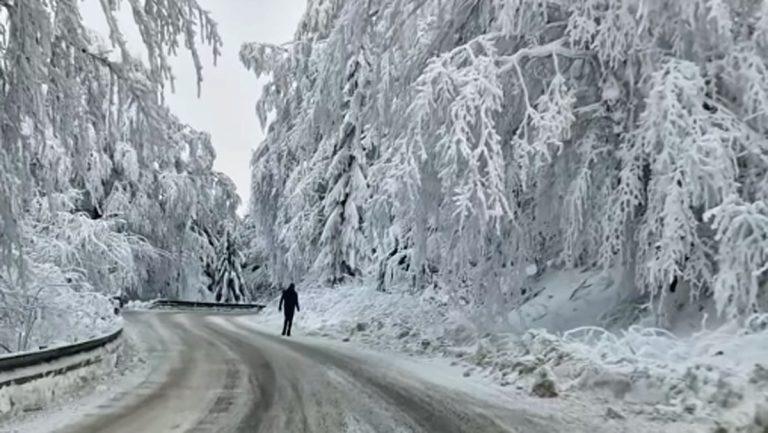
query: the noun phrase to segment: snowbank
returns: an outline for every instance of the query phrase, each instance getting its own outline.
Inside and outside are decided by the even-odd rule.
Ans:
[[[421,352],[442,340],[451,327],[453,320],[434,300],[427,297],[415,297],[411,295],[387,293],[366,287],[346,286],[332,289],[312,289],[299,291],[301,311],[296,314],[293,327],[296,333],[309,333],[335,337],[343,340],[354,339],[370,343],[380,347],[406,352],[417,351]],[[255,317],[259,323],[268,324],[278,329],[282,326],[282,314],[278,310],[278,298],[268,302],[262,313]]]
[[[523,303],[509,312],[510,332],[522,333],[529,329],[540,328],[556,332],[561,332],[581,326],[599,325],[612,328],[633,323],[638,319],[642,308],[641,302],[632,302],[636,295],[632,286],[624,281],[624,277],[620,271],[604,272],[585,272],[577,270],[549,272],[522,289],[520,295],[524,299]]]
[[[107,376],[113,371],[118,360],[119,352],[122,342],[118,339],[113,342],[95,350],[41,364],[0,373],[0,421],[16,416],[24,412],[37,411],[42,409],[57,399],[77,391],[100,378]]]
[[[529,394],[538,382],[552,380],[557,395],[587,394],[607,404],[621,402],[624,411],[631,411],[661,422],[684,422],[723,427],[729,432],[765,432],[757,429],[768,411],[768,316],[755,316],[744,326],[732,324],[708,331],[688,333],[697,317],[691,313],[676,319],[675,325],[686,329],[682,337],[647,325],[652,322],[642,299],[626,290],[618,274],[565,272],[547,275],[527,289],[528,300],[509,314],[509,332],[483,332],[466,319],[464,314],[430,293],[419,295],[384,293],[368,287],[352,287],[305,289],[300,291],[301,310],[294,322],[295,334],[308,333],[363,343],[377,348],[424,356],[447,357],[457,366],[463,366],[464,377],[481,375],[503,385]],[[255,320],[279,330],[282,320],[275,298]]]
[[[615,335],[599,328],[580,328],[558,335],[542,330],[530,330],[522,335],[493,335],[480,339],[472,352],[459,356],[459,360],[470,366],[467,371],[488,375],[504,385],[514,385],[523,390],[532,389],[542,371],[548,372],[560,392],[586,391],[595,393],[606,401],[621,400],[652,417],[668,421],[686,419],[690,422],[717,423],[733,431],[747,431],[756,426],[768,399],[768,316],[756,316],[746,328],[724,328],[681,339],[664,330],[634,327]]]
[[[0,360],[38,352],[41,350],[50,350],[80,343],[86,341],[96,339],[116,332],[124,327],[124,319],[118,315],[111,318],[92,322],[92,327],[73,330],[70,330],[66,337],[60,336],[50,344],[44,346],[40,346],[36,349],[0,354]]]

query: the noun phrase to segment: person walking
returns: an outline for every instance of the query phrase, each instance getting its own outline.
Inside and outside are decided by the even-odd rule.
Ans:
[[[292,282],[287,289],[283,291],[279,304],[279,311],[283,311],[284,315],[284,324],[282,334],[282,336],[291,336],[291,329],[294,315],[294,311],[300,311],[297,291],[295,291],[295,286]]]

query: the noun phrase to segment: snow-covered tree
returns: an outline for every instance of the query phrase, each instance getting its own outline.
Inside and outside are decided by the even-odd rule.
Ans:
[[[183,125],[164,107],[163,89],[173,78],[168,59],[183,45],[194,60],[199,82],[203,71],[197,50],[201,43],[210,46],[216,58],[221,44],[213,19],[193,0],[157,0],[101,1],[102,10],[110,29],[108,42],[87,28],[80,15],[80,2],[68,0],[0,0],[0,253],[0,321],[14,336],[0,335],[0,343],[14,350],[51,338],[45,332],[83,315],[101,316],[110,295],[155,296],[188,296],[187,287],[205,288],[208,282],[193,280],[213,252],[211,240],[216,238],[222,220],[234,218],[237,200],[231,180],[211,170],[215,155],[209,136]],[[131,55],[115,14],[119,7],[129,7],[145,46],[147,66]]]
[[[244,64],[259,75],[272,74],[257,108],[263,125],[270,118],[265,141],[253,158],[253,198],[251,213],[269,252],[270,279],[279,283],[288,273],[296,278],[339,277],[339,266],[354,253],[357,274],[377,279],[381,286],[404,284],[420,289],[431,283],[478,306],[526,278],[526,266],[621,267],[635,276],[636,286],[662,304],[671,283],[682,280],[691,297],[713,296],[722,314],[739,315],[755,311],[766,280],[765,242],[761,236],[768,188],[768,108],[767,87],[768,2],[761,0],[712,1],[570,0],[449,0],[360,2],[312,0],[292,42],[282,46],[245,44],[240,54]],[[339,204],[353,196],[355,219],[340,219]],[[337,140],[346,123],[359,139]],[[342,172],[326,161],[341,161]],[[348,65],[365,75],[349,75]]]
[[[332,150],[318,150],[329,154],[326,178],[327,185],[321,206],[324,219],[324,226],[319,240],[320,253],[315,265],[329,270],[331,283],[340,283],[346,277],[353,277],[361,275],[368,254],[363,229],[363,207],[368,197],[367,172],[368,158],[367,151],[372,141],[369,136],[373,133],[366,126],[367,93],[370,86],[371,66],[368,58],[367,35],[365,28],[344,28],[344,40],[361,41],[359,47],[353,47],[353,52],[347,63],[343,85],[341,109],[344,116],[337,135],[332,135],[322,142],[319,146],[333,146]],[[351,23],[356,21],[352,18],[347,18]]]
[[[216,302],[229,303],[241,303],[249,300],[249,292],[245,284],[243,277],[242,265],[244,258],[239,248],[236,235],[232,227],[228,226],[225,230],[224,234],[217,246],[217,254],[216,263],[214,269],[214,277],[210,285],[210,289]]]
[[[250,215],[246,215],[237,231],[237,243],[242,246],[243,262],[243,280],[252,298],[256,299],[273,295],[277,288],[272,282],[268,264],[268,250],[265,245],[265,236],[260,232],[261,228]]]

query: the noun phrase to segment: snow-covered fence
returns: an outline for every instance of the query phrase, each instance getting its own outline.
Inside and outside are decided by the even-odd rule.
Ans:
[[[161,299],[153,301],[151,308],[175,308],[198,309],[210,309],[233,310],[262,310],[266,305],[258,304],[235,304],[221,303],[199,302],[181,301]]]
[[[32,352],[22,353],[0,357],[0,418],[22,411],[36,410],[48,403],[57,395],[73,391],[82,386],[103,375],[104,370],[110,370],[115,367],[122,329],[98,338],[70,345]]]

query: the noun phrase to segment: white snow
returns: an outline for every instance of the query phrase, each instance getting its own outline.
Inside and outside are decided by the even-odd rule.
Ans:
[[[66,322],[72,327],[66,331],[58,333],[58,339],[51,344],[45,346],[43,350],[54,349],[102,337],[113,333],[122,328],[124,323],[123,318],[118,316],[79,323]],[[18,351],[0,355],[0,360],[38,352],[41,350],[30,349],[32,350]],[[50,331],[50,334],[56,334],[56,331]],[[53,324],[47,326],[51,328]]]
[[[121,339],[97,351],[56,361],[61,364],[68,364],[95,354],[102,357],[102,362],[86,368],[75,370],[67,374],[33,382],[24,388],[12,387],[3,397],[17,400],[21,398],[26,407],[26,411],[20,411],[18,407],[13,411],[0,416],[0,431],[11,433],[51,432],[99,410],[104,404],[127,390],[136,388],[151,374],[165,374],[164,369],[146,362],[147,345],[153,343],[146,341],[131,328],[126,328]]]
[[[530,277],[534,276],[538,272],[538,268],[536,264],[529,264],[525,269],[526,275]]]
[[[453,365],[453,371],[441,380],[455,380],[460,376],[474,380],[490,381],[513,392],[529,393],[538,372],[545,368],[551,371],[563,399],[573,398],[614,405],[625,418],[640,416],[644,422],[670,428],[685,425],[711,426],[716,421],[730,428],[748,428],[759,413],[759,403],[768,399],[768,316],[755,316],[747,326],[734,323],[692,333],[691,329],[703,322],[701,314],[684,311],[672,324],[683,331],[678,336],[667,330],[649,327],[651,315],[647,306],[625,284],[619,272],[595,273],[573,271],[547,273],[528,287],[528,301],[509,313],[508,330],[489,333],[480,331],[469,322],[461,311],[448,308],[430,295],[389,294],[368,287],[350,286],[299,290],[302,311],[295,316],[293,335],[311,335],[336,338],[341,345],[364,344],[381,350],[401,352],[422,357],[438,357]],[[244,319],[253,325],[279,333],[283,319],[274,299],[261,314]]]
[[[125,304],[123,311],[143,311],[152,309],[153,305],[154,305],[154,301],[130,301]]]
[[[0,388],[0,420],[26,412],[40,410],[58,398],[74,392],[101,377],[109,375],[116,365],[118,352],[122,343],[118,340],[96,350],[29,367],[16,369],[8,372],[0,373],[0,383],[16,380],[39,374],[46,374],[38,379],[18,385],[14,384]],[[95,361],[91,364],[62,374],[47,374],[53,371],[75,365],[79,363]]]
[[[389,348],[407,352],[417,350],[422,341],[430,341],[430,345],[446,333],[447,324],[450,320],[431,298],[394,293],[385,293],[369,287],[345,286],[332,289],[319,288],[299,291],[301,311],[295,314],[293,328],[297,334],[310,331],[314,334],[335,336],[341,339],[347,338],[358,339]],[[282,314],[278,310],[278,298],[266,303],[266,308],[255,319],[262,324],[268,324],[278,331],[282,325]],[[392,338],[381,338],[386,335]]]
[[[556,332],[566,331],[581,326],[594,325],[609,326],[612,320],[611,313],[618,306],[626,303],[628,296],[634,296],[633,287],[623,284],[621,272],[617,271],[607,272],[584,272],[577,270],[545,273],[540,279],[529,284],[522,295],[527,301],[509,313],[510,331],[519,333],[531,328],[541,328]],[[620,311],[622,317],[631,316],[634,312]]]
[[[621,432],[648,433],[699,433],[698,427],[685,422],[670,420],[663,422],[654,421],[631,407],[624,406],[622,402],[601,400],[595,393],[566,393],[558,399],[541,399],[533,397],[523,388],[500,383],[491,375],[474,374],[466,375],[467,367],[451,359],[433,353],[429,356],[410,356],[390,350],[373,350],[369,345],[353,340],[348,342],[317,336],[296,334],[292,339],[307,345],[314,345],[360,359],[368,366],[390,372],[400,370],[410,377],[470,396],[480,401],[491,401],[506,408],[510,414],[523,412],[547,419],[556,420],[567,418],[584,420],[586,425],[591,421],[605,419],[606,407],[616,408],[626,418],[622,420],[604,420]],[[267,320],[263,321],[253,317],[244,317],[237,320],[241,323],[263,332],[276,332],[275,315],[269,314]],[[219,325],[237,331],[226,320],[213,319]],[[305,321],[303,331],[308,331]]]

